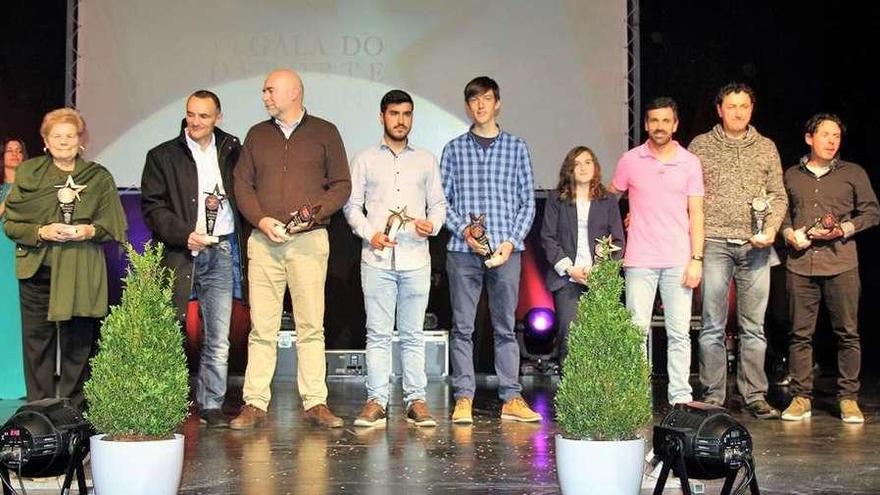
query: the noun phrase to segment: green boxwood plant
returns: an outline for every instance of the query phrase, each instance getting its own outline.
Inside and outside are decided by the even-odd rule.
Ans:
[[[87,418],[99,433],[106,433],[110,440],[148,440],[169,438],[187,416],[189,404],[188,395],[188,373],[183,346],[183,337],[172,302],[173,273],[161,264],[164,249],[161,243],[154,245],[147,243],[142,254],[138,254],[130,244],[125,245],[129,264],[120,305],[112,307],[109,316],[103,321],[98,353],[91,361],[91,376],[84,386],[84,394],[88,405]]]
[[[563,365],[563,376],[555,398],[557,420],[564,438],[590,440],[634,440],[652,420],[650,378],[641,331],[631,322],[631,315],[620,300],[625,281],[620,274],[622,262],[612,259],[610,255],[613,248],[610,237],[600,239],[594,266],[588,280],[588,291],[580,298],[576,317],[570,329],[569,340],[569,353]]]

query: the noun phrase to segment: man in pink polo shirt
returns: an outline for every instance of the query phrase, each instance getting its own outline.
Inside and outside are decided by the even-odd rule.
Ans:
[[[671,138],[678,126],[677,105],[671,98],[663,97],[654,100],[646,107],[645,128],[649,138],[644,144],[625,153],[618,162],[612,181],[611,191],[629,193],[630,217],[624,262],[626,286],[626,302],[634,323],[648,335],[655,296],[658,286],[663,303],[667,339],[668,400],[671,405],[692,402],[692,390],[688,380],[691,357],[689,329],[690,324],[692,292],[702,277],[703,242],[703,182],[700,160]]]

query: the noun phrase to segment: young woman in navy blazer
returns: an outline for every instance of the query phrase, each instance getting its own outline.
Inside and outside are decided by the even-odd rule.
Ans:
[[[584,146],[577,146],[569,151],[561,166],[559,183],[556,190],[551,191],[545,205],[541,235],[541,239],[546,258],[550,265],[546,280],[548,289],[554,293],[560,356],[560,364],[567,354],[569,327],[575,316],[579,297],[587,290],[586,284],[593,262],[597,239],[611,234],[614,242],[621,250],[613,253],[618,258],[624,251],[624,232],[617,199],[614,195],[609,194],[601,182],[601,168],[592,150]]]

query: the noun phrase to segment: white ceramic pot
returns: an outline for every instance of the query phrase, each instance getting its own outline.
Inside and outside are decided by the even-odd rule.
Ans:
[[[563,495],[637,495],[640,491],[644,465],[644,453],[645,443],[644,439],[624,441],[591,441],[566,439],[556,434],[556,450],[557,472]]]
[[[90,437],[91,465],[92,478],[96,495],[173,495],[177,493],[182,474],[184,451],[184,435],[174,434],[174,439],[138,442],[125,442],[104,440],[104,434]]]

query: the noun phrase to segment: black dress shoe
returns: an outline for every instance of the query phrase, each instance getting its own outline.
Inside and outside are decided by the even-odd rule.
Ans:
[[[207,425],[210,428],[229,428],[229,421],[220,409],[207,409],[200,412],[200,422]]]

